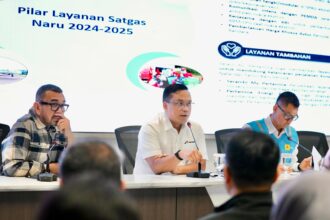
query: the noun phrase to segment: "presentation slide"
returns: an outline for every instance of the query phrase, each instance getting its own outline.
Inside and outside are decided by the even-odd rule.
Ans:
[[[300,98],[299,119],[291,124],[298,130],[312,130],[330,134],[330,77],[330,0],[248,0],[244,1],[236,0],[138,0],[134,1],[124,0],[119,1],[109,0],[0,0],[0,89],[1,105],[0,109],[1,123],[12,125],[18,118],[27,113],[34,101],[36,91],[41,85],[51,83],[59,86],[63,89],[66,101],[70,106],[66,114],[75,132],[113,132],[115,128],[128,125],[142,125],[162,111],[162,96],[163,88],[176,82],[187,85],[191,93],[193,102],[191,120],[200,123],[206,133],[211,134],[220,129],[241,127],[248,122],[266,117],[271,113],[277,97],[282,91],[292,91]]]

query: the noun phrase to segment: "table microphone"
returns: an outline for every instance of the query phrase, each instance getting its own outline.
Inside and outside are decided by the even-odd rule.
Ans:
[[[44,182],[48,182],[57,181],[57,175],[53,173],[50,172],[50,167],[49,169],[50,163],[50,158],[49,154],[54,147],[58,145],[56,142],[53,142],[51,147],[49,149],[47,153],[46,168],[47,169],[43,172],[39,174],[38,173],[37,180]],[[59,141],[62,145],[62,143],[65,139],[64,134],[59,133],[55,133],[53,140],[56,140],[57,136]]]
[[[288,136],[288,140],[291,141],[296,144],[301,148],[311,155],[312,155],[312,152],[307,148],[301,144],[297,142],[294,140],[293,139],[291,136]]]
[[[299,143],[294,140],[293,139],[291,136],[288,136],[288,140],[291,141],[296,144],[302,149],[308,153],[309,155],[313,156],[312,153],[308,148],[303,145]],[[311,166],[314,167],[314,161],[312,157],[312,162]]]
[[[38,173],[37,180],[44,182],[48,182],[57,181],[57,175],[53,173],[50,172],[49,164],[50,162],[49,152],[47,152],[46,169],[47,170],[43,172],[39,174]],[[52,145],[52,147],[48,150],[51,151],[51,149],[56,145]]]
[[[198,166],[198,171],[192,172],[186,174],[187,177],[202,178],[209,178],[210,174],[201,170],[201,164],[199,161]],[[191,123],[189,122],[187,122],[187,125],[189,128],[195,144],[197,150],[199,151],[199,148],[196,141],[193,133],[191,127]]]

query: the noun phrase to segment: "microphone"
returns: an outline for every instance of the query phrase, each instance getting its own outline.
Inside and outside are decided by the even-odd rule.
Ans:
[[[199,161],[198,166],[198,171],[196,172],[191,172],[186,174],[187,177],[202,178],[209,178],[210,174],[201,170],[201,164]],[[187,122],[187,125],[189,128],[195,144],[197,150],[199,151],[199,147],[198,146],[195,138],[191,128],[191,123],[189,122]]]
[[[38,181],[47,182],[57,181],[57,175],[53,173],[50,172],[50,158],[49,154],[56,145],[57,147],[56,139],[58,139],[60,143],[64,142],[65,139],[64,134],[59,133],[55,133],[54,136],[54,138],[52,138],[52,145],[49,149],[47,153],[47,159],[45,163],[46,163],[46,170],[43,172],[39,174],[38,173],[37,179]],[[50,131],[54,132],[55,131],[50,129],[48,132]],[[51,137],[50,133],[49,136]]]
[[[302,149],[308,153],[309,155],[313,156],[311,151],[306,147],[303,145],[299,143],[294,140],[293,139],[291,136],[288,136],[288,140],[291,141],[296,144]],[[312,157],[312,162],[311,166],[314,167],[314,161]]]
[[[305,151],[311,155],[312,155],[312,152],[306,147],[299,143],[294,140],[293,139],[291,136],[288,136],[288,140],[291,141],[296,144]]]
[[[50,160],[49,153],[53,148],[56,145],[52,145],[48,152],[47,153],[46,167],[46,171],[45,171],[42,173],[38,174],[37,179],[38,181],[47,182],[57,181],[57,175],[53,173],[50,172],[49,164]]]

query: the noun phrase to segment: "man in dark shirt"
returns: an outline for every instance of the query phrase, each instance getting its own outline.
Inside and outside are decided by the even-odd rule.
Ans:
[[[103,176],[110,180],[119,188],[124,189],[124,184],[121,180],[121,163],[123,159],[119,152],[117,152],[112,146],[101,140],[85,139],[81,139],[80,141],[76,141],[71,147],[65,149],[61,155],[59,162],[59,171],[61,179],[61,184],[64,185],[71,179],[75,179],[78,174],[85,173],[91,173],[95,172],[99,173]]]
[[[126,192],[119,190],[117,184],[100,172],[91,172],[85,172],[77,174],[74,178],[68,180],[60,189],[48,194],[47,195],[40,204],[41,205],[36,220],[43,220],[74,219],[85,220],[121,220],[119,219],[137,220],[141,219],[139,212],[134,201]]]
[[[274,141],[268,136],[264,134],[252,131],[242,131],[233,137],[226,148],[226,163],[224,169],[224,176],[226,188],[229,194],[233,196],[232,198],[220,206],[215,208],[215,212],[202,218],[204,220],[218,219],[227,220],[231,220],[242,219],[246,220],[250,219],[259,220],[268,220],[270,216],[270,212],[273,201],[272,198],[271,186],[277,178],[279,174],[277,169],[279,161],[280,155],[279,149]]]

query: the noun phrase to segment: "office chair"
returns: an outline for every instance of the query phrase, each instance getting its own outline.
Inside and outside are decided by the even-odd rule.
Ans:
[[[233,136],[238,132],[243,130],[240,128],[233,128],[229,129],[224,129],[215,131],[215,136],[217,148],[218,153],[225,153],[225,148],[228,143],[232,137]]]
[[[0,143],[3,141],[9,132],[10,131],[10,127],[8,125],[4,124],[1,124],[0,122]]]
[[[2,168],[2,142],[6,137],[10,130],[10,127],[8,125],[4,124],[1,124],[0,122],[0,174],[1,176]]]
[[[124,152],[125,156],[125,158],[123,166],[123,173],[126,174],[132,174],[135,164],[135,158],[137,150],[138,138],[138,134],[141,127],[142,126],[128,126],[120,127],[115,129],[115,134],[118,145],[119,148]]]
[[[324,133],[317,132],[311,131],[297,131],[299,139],[299,143],[303,146],[312,151],[312,146],[316,146],[315,147],[321,155],[323,157],[325,156],[329,148],[328,144],[327,139]],[[311,156],[309,153],[299,147],[298,148],[298,153],[297,158],[298,156],[298,162],[300,162],[305,158]]]

